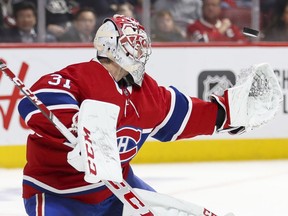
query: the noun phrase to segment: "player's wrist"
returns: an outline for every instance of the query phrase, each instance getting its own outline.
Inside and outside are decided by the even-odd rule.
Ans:
[[[227,132],[232,135],[241,134],[245,132],[245,127],[243,126],[230,126],[229,104],[227,102],[227,95],[223,97],[222,97],[215,95],[211,95],[210,98],[211,102],[216,103],[218,107],[217,115],[215,124],[216,130],[216,132]]]

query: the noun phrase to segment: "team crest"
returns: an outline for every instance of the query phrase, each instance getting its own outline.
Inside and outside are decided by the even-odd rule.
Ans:
[[[141,139],[142,131],[142,129],[135,128],[131,127],[123,127],[117,130],[117,139],[118,147],[120,154],[120,158],[121,162],[125,162],[130,160],[137,154],[138,150],[138,145]]]

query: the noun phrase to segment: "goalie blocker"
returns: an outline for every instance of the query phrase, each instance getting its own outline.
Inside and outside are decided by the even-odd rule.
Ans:
[[[217,132],[223,132],[227,131],[231,134],[240,134],[246,131],[249,131],[261,126],[273,119],[279,109],[280,104],[283,100],[283,94],[275,74],[270,64],[266,63],[255,65],[247,69],[242,70],[239,75],[235,86],[224,91],[224,98],[214,95],[211,96],[211,101],[217,103],[219,108],[217,122]],[[221,123],[219,119],[225,119]]]

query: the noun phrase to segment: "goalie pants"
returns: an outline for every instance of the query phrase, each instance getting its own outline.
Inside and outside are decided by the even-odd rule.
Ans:
[[[76,200],[55,195],[54,194],[42,193],[43,194],[38,194],[28,199],[24,199],[24,203],[26,212],[29,216],[88,216],[122,216],[123,206],[122,202],[114,195],[110,197],[102,202],[97,204],[87,204]],[[132,188],[138,188],[151,191],[155,191],[155,190],[139,178],[135,176],[131,168],[130,169],[127,180],[126,180]]]

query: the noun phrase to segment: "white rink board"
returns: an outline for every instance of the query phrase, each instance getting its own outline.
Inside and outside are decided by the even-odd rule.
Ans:
[[[286,59],[288,55],[288,47],[190,47],[184,48],[179,47],[177,48],[153,48],[152,55],[147,65],[147,72],[158,81],[159,84],[167,86],[172,85],[176,87],[180,90],[192,96],[198,96],[198,80],[203,71],[228,71],[235,75],[241,68],[246,68],[256,63],[269,62],[276,71],[280,83],[283,88],[285,100],[278,115],[269,125],[241,136],[217,135],[212,137],[208,136],[199,137],[195,139],[217,139],[221,138],[230,139],[257,138],[288,138],[288,128],[285,127],[288,121],[288,63]],[[18,76],[23,62],[26,62],[29,66],[24,79],[26,86],[30,87],[41,75],[59,70],[69,64],[77,63],[83,61],[88,61],[95,56],[95,50],[92,48],[59,48],[40,47],[36,48],[0,48],[0,58],[4,59],[11,70]],[[21,126],[16,105],[12,107],[13,101],[19,102],[19,99],[13,99],[12,94],[15,85],[6,77],[2,76],[0,80],[0,145],[17,145],[25,143],[27,135],[30,131]]]

